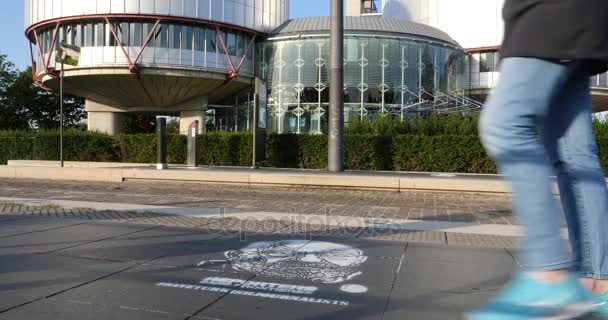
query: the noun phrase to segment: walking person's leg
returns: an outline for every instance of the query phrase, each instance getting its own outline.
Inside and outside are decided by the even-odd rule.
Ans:
[[[552,191],[551,175],[553,171],[538,132],[552,110],[551,106],[555,99],[563,91],[573,73],[572,65],[531,58],[507,58],[501,64],[501,77],[496,88],[482,112],[481,127],[482,140],[488,152],[496,161],[500,171],[511,185],[513,193],[513,205],[520,222],[526,227],[526,236],[522,250],[521,261],[525,271],[516,276],[511,283],[492,303],[469,314],[469,319],[532,319],[552,317],[558,319],[579,314],[589,308],[587,291],[580,285],[577,277],[568,271],[576,262],[564,247],[561,237],[559,210]]]
[[[551,114],[542,131],[542,136],[557,174],[562,204],[568,225],[573,254],[577,259],[576,269],[585,280],[586,286],[598,294],[608,293],[608,231],[608,189],[606,185],[605,175],[599,159],[592,118],[592,106],[588,74],[579,72],[567,85],[568,89],[554,103],[555,112]],[[597,310],[608,315],[608,307],[602,307]],[[551,145],[551,141],[558,141],[558,145]],[[608,295],[603,299],[608,301]]]

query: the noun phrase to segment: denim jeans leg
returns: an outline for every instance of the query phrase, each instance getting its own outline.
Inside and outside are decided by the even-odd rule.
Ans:
[[[603,280],[608,279],[608,210],[608,189],[599,157],[592,123],[590,85],[586,74],[579,74],[570,80],[562,94],[556,99],[553,107],[555,111],[547,119],[543,137],[547,136],[549,140],[558,139],[559,159],[554,161],[564,210],[568,224],[573,252],[579,259],[576,269],[586,277]]]
[[[560,233],[560,225],[559,210],[552,192],[551,182],[552,168],[549,162],[543,145],[538,134],[542,119],[549,113],[552,100],[563,88],[571,74],[571,68],[567,65],[534,58],[507,58],[502,61],[500,70],[501,76],[482,113],[480,128],[483,145],[496,162],[500,171],[511,186],[513,194],[513,206],[519,220],[526,228],[526,236],[521,253],[523,268],[530,270],[554,270],[570,268],[573,264],[572,256],[564,248]]]

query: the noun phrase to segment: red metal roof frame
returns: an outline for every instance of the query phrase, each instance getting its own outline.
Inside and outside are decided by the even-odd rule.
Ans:
[[[108,15],[84,15],[53,19],[44,21],[30,26],[26,31],[26,36],[30,41],[30,53],[33,71],[35,75],[35,60],[32,48],[32,42],[36,43],[40,58],[43,62],[44,71],[49,75],[54,76],[54,71],[50,66],[50,61],[52,54],[50,54],[45,62],[44,57],[36,30],[43,27],[55,25],[52,43],[49,52],[54,52],[56,41],[58,37],[58,31],[61,24],[75,21],[92,20],[102,20],[109,25],[111,34],[127,59],[129,71],[134,74],[138,74],[139,70],[137,65],[144,51],[150,42],[158,26],[162,22],[166,22],[189,23],[215,27],[217,36],[220,40],[227,58],[230,64],[230,70],[226,76],[226,81],[229,82],[236,79],[243,64],[257,37],[265,34],[254,30],[238,26],[213,21],[182,17],[151,15],[117,14],[112,14]],[[110,19],[127,19],[154,20],[154,26],[147,36],[135,60],[131,59],[124,45],[117,35],[111,23]],[[223,37],[221,35],[220,28],[244,32],[251,34],[253,36],[238,66],[235,66],[227,50]],[[34,78],[35,82],[41,85],[41,79],[36,75]],[[34,36],[33,39],[29,36],[32,32]]]
[[[64,17],[42,21],[28,27],[25,32],[26,37],[32,41],[34,40],[29,36],[33,30],[49,25],[53,25],[57,23],[62,23],[85,20],[125,19],[155,20],[161,20],[161,22],[167,22],[190,23],[217,27],[239,31],[259,36],[265,36],[265,33],[248,28],[240,26],[216,21],[193,18],[159,15],[137,14],[95,14],[93,15],[85,15]]]
[[[498,51],[500,50],[500,46],[485,46],[487,47],[468,48],[465,49],[465,51],[469,53],[486,52],[491,52]]]

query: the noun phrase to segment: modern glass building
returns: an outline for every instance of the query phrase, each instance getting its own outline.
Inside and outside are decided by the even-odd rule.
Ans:
[[[463,96],[463,90],[468,81],[465,65],[467,55],[459,45],[444,32],[426,25],[374,16],[360,17],[345,17],[345,56],[344,60],[345,80],[343,84],[345,105],[345,123],[354,118],[373,118],[383,115],[393,115],[401,118],[424,111],[443,112],[460,112],[475,109],[479,105]],[[322,133],[327,125],[326,117],[329,105],[329,86],[334,85],[328,80],[329,42],[329,17],[316,17],[290,20],[269,34],[268,40],[259,44],[258,73],[260,77],[267,79],[269,88],[269,124],[271,129],[278,132],[309,133]]]
[[[498,79],[498,51],[503,29],[498,10],[504,0],[472,0],[465,3],[451,0],[347,0],[345,27],[345,83],[333,84],[328,80],[329,57],[329,17],[319,17],[288,20],[289,0],[24,0],[26,11],[26,35],[31,45],[31,56],[36,82],[50,89],[58,89],[58,66],[55,55],[58,42],[64,42],[82,47],[80,65],[66,68],[66,92],[85,98],[89,129],[113,134],[121,132],[125,117],[146,113],[180,117],[180,131],[185,132],[192,121],[198,120],[202,129],[230,131],[250,130],[253,104],[252,84],[256,76],[267,80],[269,99],[268,122],[271,130],[283,133],[320,133],[326,131],[330,86],[339,84],[344,90],[346,123],[358,118],[374,118],[385,115],[401,118],[422,113],[461,113],[479,109],[482,101]],[[595,108],[608,109],[608,74],[592,78]],[[477,9],[485,14],[472,16]]]
[[[198,120],[203,130],[206,115],[225,115],[211,122],[228,128],[226,123],[234,118],[232,112],[225,110],[246,102],[254,76],[255,43],[265,39],[269,33],[288,19],[289,0],[30,0],[24,0],[25,6],[26,35],[30,43],[32,63],[36,81],[42,86],[52,89],[58,89],[58,66],[56,59],[57,44],[63,42],[81,47],[81,56],[78,66],[65,68],[65,91],[85,98],[89,129],[111,133],[120,133],[127,114],[146,113],[179,116],[183,133],[193,120]]]
[[[467,95],[478,100],[483,101],[496,84],[499,78],[498,66],[500,45],[502,41],[504,30],[502,15],[502,9],[505,0],[469,0],[465,1],[443,0],[381,0],[384,18],[398,18],[431,26],[444,31],[456,40],[468,54],[465,69],[470,82],[466,88]],[[595,111],[608,111],[608,73],[591,78],[593,105]],[[347,4],[359,8],[365,0],[347,0]]]

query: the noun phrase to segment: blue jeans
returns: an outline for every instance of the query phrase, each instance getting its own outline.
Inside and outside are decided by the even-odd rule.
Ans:
[[[590,86],[589,77],[576,62],[563,63],[532,58],[507,58],[502,61],[499,80],[482,113],[480,127],[483,144],[512,188],[514,210],[526,230],[526,235],[521,253],[521,262],[524,268],[530,270],[545,270],[574,269],[586,277],[597,279],[608,279],[608,190],[600,162],[592,124]],[[552,192],[552,174],[557,176],[562,205],[569,231],[572,253],[565,247],[560,235],[560,219],[559,208]]]

